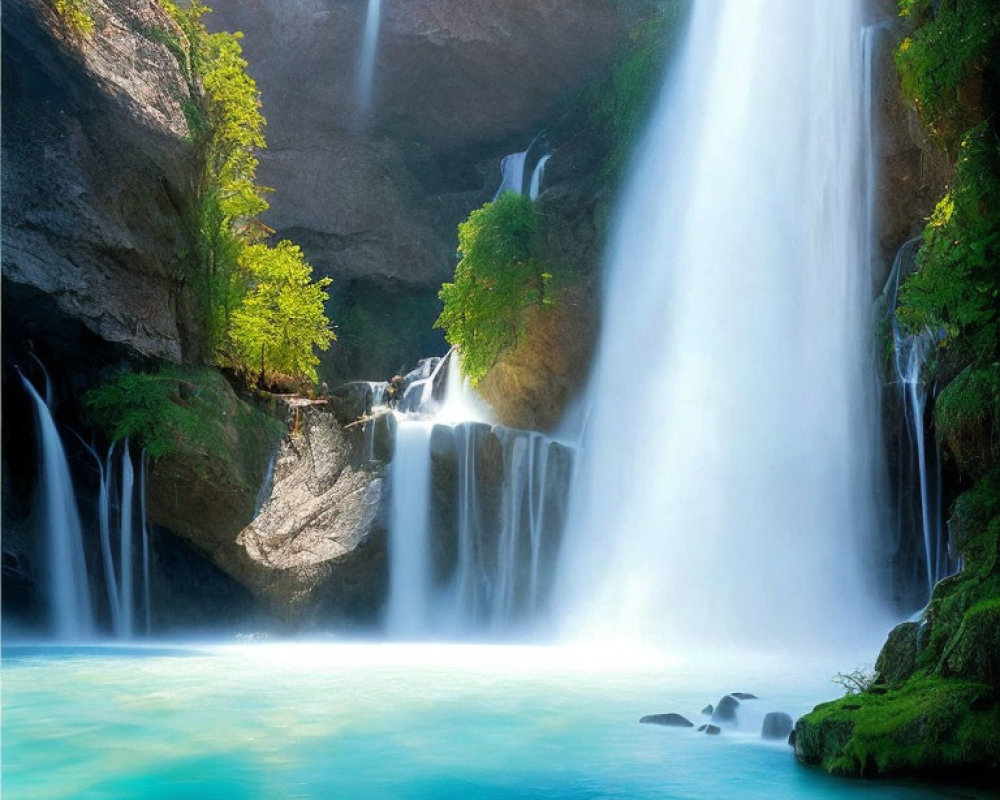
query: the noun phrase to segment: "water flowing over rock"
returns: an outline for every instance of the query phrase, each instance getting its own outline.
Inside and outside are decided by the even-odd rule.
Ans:
[[[484,405],[462,379],[456,353],[410,384],[394,418],[396,427],[391,469],[390,554],[391,591],[386,619],[387,631],[407,637],[505,632],[535,624],[546,607],[560,545],[573,462],[572,449],[541,434],[491,425]]]
[[[789,0],[695,4],[687,37],[646,139],[619,214],[605,289],[605,316],[594,374],[581,477],[576,486],[558,605],[569,633],[673,642],[827,642],[836,634],[844,644],[880,629],[880,599],[865,586],[877,550],[875,393],[867,356],[871,277],[860,198],[866,195],[863,159],[861,19],[857,2],[803,5]],[[632,436],[625,420],[643,421]]]

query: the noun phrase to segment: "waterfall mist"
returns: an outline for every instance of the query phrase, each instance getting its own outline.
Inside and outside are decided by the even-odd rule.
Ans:
[[[732,0],[694,4],[688,34],[635,165],[609,253],[603,325],[583,442],[584,461],[575,486],[561,569],[557,615],[569,635],[635,638],[658,643],[848,644],[869,637],[886,622],[868,574],[877,539],[875,383],[870,362],[870,272],[865,219],[866,173],[860,2],[802,3],[795,0]]]

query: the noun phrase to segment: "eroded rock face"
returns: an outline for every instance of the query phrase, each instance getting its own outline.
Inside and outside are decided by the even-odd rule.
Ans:
[[[373,618],[380,608],[385,585],[384,566],[384,535],[376,536],[376,525],[382,494],[382,478],[370,470],[349,465],[350,447],[332,415],[312,408],[301,412],[301,431],[283,442],[275,467],[273,485],[268,498],[257,517],[235,537],[235,544],[241,551],[241,580],[286,618],[301,623],[323,603],[360,611],[362,617]]]
[[[540,130],[549,126],[568,101],[608,65],[611,49],[624,31],[633,2],[554,0],[412,0],[384,3],[370,114],[360,116],[356,98],[357,63],[367,4],[361,0],[215,0],[207,25],[241,32],[250,70],[261,90],[269,147],[262,155],[259,175],[263,184],[276,188],[266,222],[301,245],[318,273],[333,277],[331,312],[340,329],[342,345],[323,358],[329,379],[389,377],[392,371],[434,350],[414,333],[429,330],[440,309],[434,292],[453,273],[457,225],[473,209],[490,199],[500,184],[499,161],[505,153],[524,149]],[[397,364],[382,354],[370,355],[381,340],[391,341]]]
[[[162,40],[173,24],[152,0],[93,0],[87,4],[96,26],[92,36],[76,35],[48,4],[35,0],[12,0],[3,6],[3,270],[5,301],[5,334],[28,331],[37,340],[53,339],[55,349],[68,347],[59,338],[75,325],[135,356],[160,358],[176,362],[197,347],[178,266],[183,253],[191,249],[185,214],[197,168],[186,138],[188,131],[182,107],[190,95],[177,61]]]

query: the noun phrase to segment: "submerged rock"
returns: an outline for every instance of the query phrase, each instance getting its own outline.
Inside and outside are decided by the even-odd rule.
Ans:
[[[721,733],[721,729],[717,726],[713,724],[705,724],[698,727],[698,732],[703,732],[708,735],[718,735]]]
[[[733,695],[725,695],[717,703],[711,716],[712,722],[735,722],[740,703]]]
[[[693,723],[681,715],[673,712],[660,714],[648,715],[641,717],[639,722],[645,724],[651,724],[674,727],[694,727]]]
[[[793,730],[793,720],[787,713],[781,712],[769,712],[765,717],[763,721],[761,737],[765,739],[780,739],[787,738]]]

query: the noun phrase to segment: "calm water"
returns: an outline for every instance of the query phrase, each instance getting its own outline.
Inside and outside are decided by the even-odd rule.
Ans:
[[[493,798],[768,798],[876,798],[908,800],[978,795],[947,789],[838,780],[796,764],[789,747],[757,739],[760,715],[782,709],[795,716],[836,692],[822,666],[808,666],[779,678],[775,662],[737,660],[718,654],[689,665],[620,652],[519,647],[331,644],[296,643],[177,649],[16,647],[3,650],[3,797],[12,800],[55,798],[227,798],[352,798],[462,798],[466,800]],[[711,737],[684,730],[636,724],[642,714],[677,710],[700,722],[699,710],[727,691],[753,691],[762,699],[744,704],[746,728]]]

